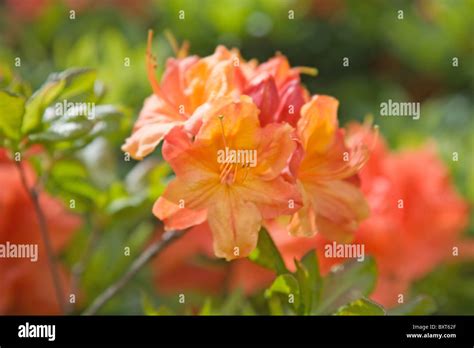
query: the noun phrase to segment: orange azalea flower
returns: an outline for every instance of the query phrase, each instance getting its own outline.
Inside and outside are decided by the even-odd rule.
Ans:
[[[19,173],[14,163],[6,157],[6,151],[0,148],[0,244],[6,245],[29,244],[38,244],[38,259],[35,263],[26,258],[0,258],[0,314],[59,314],[59,307],[57,303],[55,293],[48,266],[47,258],[41,237],[37,218],[30,198],[22,185]],[[53,248],[58,253],[63,249],[71,238],[74,231],[79,227],[80,219],[66,212],[60,203],[45,194],[40,194],[40,203],[45,213]],[[30,166],[24,164],[27,180],[31,185],[34,181],[34,173]],[[60,268],[60,273],[64,288],[67,288],[67,274],[64,268]]]
[[[320,95],[312,98],[310,102],[304,105],[301,110],[301,116],[297,126],[297,131],[301,145],[293,156],[290,168],[297,180],[298,187],[302,193],[304,205],[302,209],[295,213],[289,226],[290,233],[295,236],[312,236],[318,231],[331,240],[346,241],[351,239],[360,221],[367,217],[369,211],[363,195],[355,183],[357,179],[355,176],[366,160],[368,155],[365,147],[358,146],[348,147],[344,142],[344,133],[338,126],[337,113],[338,101],[332,97]]]
[[[234,60],[240,55],[236,50],[230,51],[219,45],[213,55],[200,59],[196,56],[181,58],[186,55],[184,47],[179,54],[180,58],[176,59],[172,58],[168,60],[166,69],[160,85],[156,80],[155,73],[155,58],[151,55],[152,33],[150,30],[148,39],[147,64],[148,78],[152,86],[154,94],[146,100],[135,125],[133,133],[122,147],[123,151],[129,152],[131,156],[137,159],[141,159],[152,152],[158,145],[166,134],[176,126],[186,124],[188,128],[193,128],[194,122],[199,121],[202,115],[197,109],[200,107],[205,109],[212,101],[232,94],[237,95],[239,86],[243,85],[243,75]],[[197,115],[193,119],[189,119],[197,111]]]
[[[133,133],[122,146],[122,150],[129,153],[133,158],[142,159],[154,150],[170,130],[182,124],[192,134],[196,134],[202,123],[203,116],[212,106],[213,102],[223,97],[245,95],[250,96],[260,111],[259,118],[262,126],[275,122],[286,122],[296,127],[302,105],[309,100],[309,93],[300,84],[300,73],[316,74],[316,70],[304,67],[291,68],[287,59],[281,54],[258,66],[255,60],[245,62],[237,49],[229,50],[223,46],[218,46],[213,55],[203,58],[192,56],[186,57],[186,45],[177,51],[178,59],[169,59],[160,85],[155,79],[155,59],[151,53],[152,34],[150,30],[148,39],[147,60],[148,78],[153,89],[153,95],[146,99],[134,128]]]
[[[291,137],[292,129],[289,125],[273,123],[261,129],[258,118],[258,109],[248,96],[241,96],[239,101],[221,100],[205,116],[202,127],[192,143],[182,128],[175,128],[167,135],[163,147],[163,157],[174,169],[176,176],[156,203],[153,210],[155,215],[164,222],[167,229],[182,229],[207,221],[213,234],[215,254],[228,260],[246,256],[255,248],[262,219],[270,219],[283,214],[291,214],[300,207],[300,198],[293,185],[284,180],[281,173],[296,145]],[[238,151],[243,151],[241,159]]]

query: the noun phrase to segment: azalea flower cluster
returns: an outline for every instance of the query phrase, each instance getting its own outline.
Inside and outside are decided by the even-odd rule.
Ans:
[[[368,206],[358,186],[357,173],[368,158],[368,151],[363,142],[358,143],[346,141],[344,130],[339,128],[337,116],[338,101],[330,96],[320,95],[311,96],[301,83],[300,73],[315,73],[314,69],[303,67],[291,67],[286,57],[280,54],[261,64],[253,60],[245,61],[237,49],[229,50],[220,45],[209,57],[187,56],[185,46],[180,50],[177,57],[168,60],[161,82],[156,81],[155,72],[156,61],[151,53],[152,32],[149,32],[147,62],[148,76],[154,92],[145,102],[133,131],[122,148],[137,160],[151,154],[161,142],[163,158],[170,164],[176,175],[154,205],[153,212],[164,224],[166,229],[185,229],[196,226],[212,231],[214,252],[216,256],[229,260],[246,257],[256,247],[259,231],[264,224],[282,216],[289,216],[288,231],[293,236],[313,236],[317,231],[332,240],[351,241],[360,221],[368,216]],[[256,151],[256,163],[235,160],[235,156],[223,162],[218,160],[218,153],[224,151]]]

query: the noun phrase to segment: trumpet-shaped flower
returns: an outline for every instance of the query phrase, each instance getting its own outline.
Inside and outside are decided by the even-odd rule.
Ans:
[[[166,136],[162,154],[175,171],[176,176],[156,203],[153,210],[155,215],[164,221],[167,229],[184,228],[199,224],[207,220],[213,235],[215,254],[228,260],[246,256],[255,248],[262,219],[270,219],[283,214],[292,214],[300,207],[301,201],[298,193],[293,185],[284,180],[281,174],[295,148],[295,143],[291,136],[293,128],[286,124],[270,124],[263,128],[260,127],[257,108],[248,96],[243,96],[238,100],[222,99],[211,108],[204,118],[202,126],[192,142],[182,127],[176,127]]]
[[[187,55],[183,49],[177,59],[172,58],[168,60],[166,68],[160,85],[156,80],[155,73],[156,62],[151,52],[152,33],[150,30],[148,39],[147,60],[147,68],[148,78],[154,92],[145,102],[134,128],[133,133],[122,146],[122,150],[127,152],[136,159],[141,159],[152,152],[163,139],[166,134],[176,126],[185,124],[192,129],[193,120],[199,120],[200,116],[189,119],[200,107],[205,108],[216,99],[228,96],[232,94],[238,95],[238,91],[244,83],[244,77],[238,65],[239,54],[236,50],[230,51],[222,46],[218,46],[213,55],[201,59],[197,56],[181,57]]]
[[[337,112],[338,101],[332,97],[320,95],[314,97],[301,108],[301,116],[297,126],[297,132],[300,143],[299,148],[295,151],[290,168],[297,180],[297,184],[302,194],[305,206],[293,215],[289,228],[290,233],[295,236],[312,236],[318,231],[329,239],[341,241],[347,241],[351,239],[360,221],[368,216],[368,207],[363,195],[357,185],[357,173],[364,163],[367,157],[367,152],[364,147],[357,145],[349,147],[345,143],[343,130],[338,128]]]
[[[262,126],[275,122],[286,122],[296,127],[302,105],[309,100],[309,94],[300,82],[300,72],[315,74],[315,69],[301,67],[291,68],[287,59],[280,54],[259,66],[255,60],[245,62],[237,49],[229,50],[223,46],[218,46],[213,54],[207,57],[187,56],[184,47],[178,53],[178,58],[169,58],[160,84],[156,79],[155,74],[156,61],[151,52],[152,32],[150,31],[148,39],[147,60],[147,74],[154,93],[144,101],[144,105],[134,126],[133,133],[122,146],[122,150],[129,153],[133,158],[142,159],[156,148],[170,130],[177,126],[184,125],[186,130],[195,135],[202,124],[203,116],[216,100],[231,96],[249,95],[260,110],[259,117]]]

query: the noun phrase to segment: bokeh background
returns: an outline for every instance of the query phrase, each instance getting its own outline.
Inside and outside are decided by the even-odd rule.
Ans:
[[[83,274],[84,298],[91,298],[124,271],[133,257],[155,231],[156,225],[150,207],[163,188],[169,168],[160,162],[159,150],[144,165],[137,166],[135,162],[124,162],[120,147],[145,99],[151,92],[146,76],[144,56],[147,30],[151,28],[156,34],[154,50],[158,57],[158,75],[162,71],[165,59],[174,53],[164,34],[168,30],[179,42],[189,40],[191,54],[210,55],[218,44],[239,48],[244,58],[264,61],[280,51],[287,56],[292,65],[317,67],[318,77],[303,76],[303,81],[311,92],[334,95],[340,102],[339,116],[342,124],[350,120],[362,120],[371,114],[393,150],[407,148],[433,141],[449,169],[459,192],[472,205],[474,201],[474,0],[431,1],[283,0],[167,0],[63,0],[3,0],[0,5],[0,87],[17,80],[27,81],[23,88],[37,89],[50,73],[72,67],[95,67],[106,89],[104,102],[121,105],[127,110],[129,122],[113,136],[95,142],[80,153],[87,166],[87,177],[82,188],[74,187],[87,222],[62,257],[71,266],[77,263],[94,230],[99,230],[94,253]],[[474,314],[474,268],[472,264],[443,265],[413,285],[412,292],[430,294],[438,304],[437,313]],[[122,293],[105,307],[104,313],[142,313],[144,307],[157,308],[167,300],[156,295],[147,269]],[[421,102],[421,119],[379,117],[380,103],[388,100]],[[227,303],[229,313],[239,305],[238,295]],[[474,221],[471,208],[470,224],[465,233],[474,237]],[[131,259],[123,258],[123,245],[132,246]],[[451,161],[453,151],[459,153],[459,162]],[[59,195],[63,192],[51,185],[50,191]],[[21,67],[14,67],[16,57],[21,57]],[[288,20],[288,11],[294,11],[294,19]],[[349,58],[349,66],[343,66],[343,57]],[[126,58],[130,59],[130,66],[123,65]],[[72,9],[76,18],[70,19]],[[179,19],[181,9],[185,18]],[[459,64],[453,66],[454,57]],[[196,297],[196,304],[203,299]]]

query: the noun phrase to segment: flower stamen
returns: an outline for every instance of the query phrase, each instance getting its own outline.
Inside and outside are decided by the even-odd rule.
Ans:
[[[146,55],[146,59],[147,73],[148,79],[152,87],[154,94],[165,101],[168,105],[175,109],[173,105],[168,99],[161,89],[155,75],[155,70],[157,66],[157,59],[153,54],[151,50],[153,37],[153,30],[149,29],[148,34],[147,46]]]

